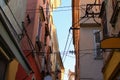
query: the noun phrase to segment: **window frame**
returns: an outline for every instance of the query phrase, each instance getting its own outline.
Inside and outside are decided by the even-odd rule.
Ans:
[[[94,34],[94,48],[95,48],[95,51],[94,51],[94,59],[102,59],[104,57],[102,56],[102,49],[100,49],[100,42],[102,40],[102,35],[101,35],[102,33],[100,32],[100,30],[93,30],[93,34]],[[98,38],[99,40],[96,40],[96,38]],[[97,37],[96,37],[96,34],[97,34]],[[99,36],[98,35],[99,35]],[[98,37],[99,37],[99,38]]]

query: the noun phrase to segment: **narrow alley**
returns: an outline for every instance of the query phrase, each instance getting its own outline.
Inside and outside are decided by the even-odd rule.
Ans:
[[[120,80],[120,0],[0,0],[0,80]]]

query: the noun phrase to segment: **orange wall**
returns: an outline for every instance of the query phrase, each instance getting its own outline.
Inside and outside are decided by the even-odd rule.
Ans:
[[[31,80],[31,79],[33,76],[34,75],[36,80],[42,80],[42,74],[40,74],[39,70],[36,64],[34,57],[31,55],[27,57],[27,58],[30,63],[30,65],[33,71],[33,74],[31,71],[31,74],[27,74],[21,65],[19,64],[18,70],[16,76],[15,80],[25,80],[23,79],[27,80]]]
[[[18,61],[15,59],[9,63],[7,73],[6,79],[7,78],[6,80],[15,80],[16,73],[18,68]]]

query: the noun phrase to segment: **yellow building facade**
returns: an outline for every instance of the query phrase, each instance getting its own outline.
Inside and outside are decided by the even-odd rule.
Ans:
[[[60,57],[59,46],[57,36],[56,30],[56,26],[54,25],[53,18],[53,12],[52,11],[58,8],[61,4],[61,0],[50,0],[51,5],[50,3],[51,8],[50,17],[50,21],[51,29],[50,27],[51,31],[51,44],[49,44],[53,46],[52,49],[53,50],[51,56],[51,60],[52,68],[51,66],[52,72],[51,71],[52,74],[52,79],[54,80],[58,79],[59,80],[63,80],[64,76],[64,69],[65,71],[64,67],[61,56]]]
[[[101,12],[102,17],[101,15],[103,26],[103,40],[101,42],[101,47],[103,50],[104,56],[103,54],[104,60],[104,66],[102,71],[103,71],[104,80],[120,80],[120,39],[119,41],[120,37],[120,0],[106,0],[104,1],[103,2]]]

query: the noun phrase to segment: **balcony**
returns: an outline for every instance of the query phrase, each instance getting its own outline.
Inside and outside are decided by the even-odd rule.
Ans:
[[[109,38],[102,40],[100,44],[100,48],[105,49],[120,49],[120,38],[118,37],[112,37],[110,38]]]
[[[91,25],[92,26],[98,26],[99,28],[101,20],[99,17],[100,13],[101,4],[88,4],[81,7],[81,13],[82,11],[81,16],[84,16],[82,17],[81,18],[80,24],[81,28],[83,25],[85,27],[86,26],[87,27]],[[84,9],[84,13],[83,11]]]

